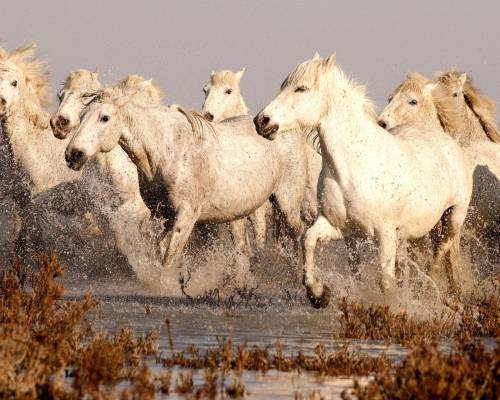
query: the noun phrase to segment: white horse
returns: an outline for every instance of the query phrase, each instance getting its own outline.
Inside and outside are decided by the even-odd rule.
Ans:
[[[209,83],[204,88],[205,100],[203,105],[202,112],[207,119],[218,122],[231,117],[242,115],[249,115],[248,108],[241,94],[240,82],[245,70],[244,68],[236,73],[229,70],[225,70],[216,72],[212,72]],[[308,224],[312,224],[316,220],[318,207],[317,200],[317,187],[322,165],[322,161],[316,145],[314,132],[306,131],[304,134],[306,142],[305,150],[308,162],[307,177],[307,183],[302,211],[303,218]]]
[[[121,148],[118,146],[108,153],[101,153],[96,156],[96,165],[94,169],[99,180],[110,187],[115,195],[113,200],[118,200],[116,209],[114,213],[120,220],[136,224],[150,217],[150,213],[140,194],[137,169],[128,156]],[[50,122],[56,137],[64,141],[69,134],[74,134],[80,125],[80,115],[89,103],[98,99],[103,89],[97,73],[85,70],[77,70],[71,72],[64,83],[62,89],[58,95],[60,102],[58,109],[53,115]],[[130,75],[118,82],[117,86],[125,90],[133,90],[144,82],[144,78],[134,75]],[[121,225],[117,226],[112,225],[117,246],[123,254],[127,254],[126,248],[127,234]],[[147,102],[161,102],[161,93],[156,86],[151,85],[150,90],[145,92]]]
[[[62,158],[67,142],[61,142],[55,139],[49,126],[49,114],[43,109],[50,104],[50,93],[47,68],[45,64],[35,60],[35,46],[33,45],[9,52],[0,48],[0,116],[4,138],[9,146],[17,168],[22,170],[29,182],[30,196],[43,192],[63,182],[79,179],[81,174],[70,170],[66,167]]]
[[[450,284],[455,287],[452,270],[459,261],[460,232],[466,215],[472,188],[470,162],[460,147],[448,136],[438,132],[424,132],[414,128],[401,128],[394,136],[378,126],[372,104],[366,97],[364,88],[353,83],[336,64],[334,55],[323,61],[316,53],[314,58],[299,65],[283,82],[280,92],[271,103],[260,112],[254,121],[262,135],[279,135],[287,131],[301,127],[318,129],[323,160],[323,167],[319,187],[320,215],[312,227],[307,230],[304,239],[305,264],[304,269],[304,280],[309,298],[315,307],[327,306],[331,291],[316,278],[314,271],[314,253],[318,240],[322,241],[354,236],[376,237],[379,245],[379,261],[382,272],[383,288],[389,288],[394,281],[396,254],[399,240],[422,238],[441,220],[444,227],[442,235],[436,238],[438,248],[431,273],[435,274],[445,265]]]
[[[427,128],[447,133],[461,145],[474,161],[474,181],[468,221],[476,228],[483,230],[484,225],[498,225],[500,221],[500,201],[498,201],[500,190],[500,137],[495,122],[495,104],[479,92],[472,84],[470,77],[465,74],[453,70],[442,74],[433,82],[416,73],[409,74],[389,97],[389,102],[378,118],[379,124],[390,131],[395,127],[403,124]]]
[[[256,135],[251,119],[245,116],[227,120],[218,124],[213,124],[193,114],[155,105],[146,106],[133,100],[139,93],[126,95],[121,92],[105,90],[99,102],[94,102],[85,109],[80,128],[72,139],[66,151],[66,160],[71,168],[79,170],[88,159],[100,152],[109,152],[119,144],[127,153],[138,168],[141,193],[148,207],[156,214],[166,218],[166,231],[159,248],[167,248],[163,259],[164,273],[174,273],[183,249],[196,222],[209,223],[229,222],[233,224],[244,224],[244,218],[251,214],[271,196],[275,198],[291,230],[291,234],[298,240],[303,230],[303,223],[300,217],[300,210],[306,178],[304,174],[306,159],[298,144],[300,139],[292,135],[279,141],[271,142]],[[238,238],[237,246],[243,253],[246,245],[244,238]]]
[[[210,80],[203,90],[205,98],[202,108],[202,112],[205,118],[209,120],[217,123],[229,118],[248,115],[248,109],[241,94],[240,85],[240,81],[245,71],[244,67],[243,69],[235,73],[229,70],[225,70],[211,73]],[[271,204],[268,200],[249,217],[249,219],[254,230],[256,243],[259,248],[264,248],[266,240],[266,234],[267,226],[266,217],[272,211]]]
[[[50,104],[50,92],[47,65],[35,59],[35,46],[31,45],[9,52],[0,48],[0,113],[2,140],[4,151],[2,151],[2,179],[7,194],[12,196],[18,208],[16,251],[19,256],[25,249],[25,241],[28,235],[27,230],[31,228],[33,215],[31,208],[33,197],[49,190],[80,179],[80,173],[68,169],[64,162],[64,151],[69,141],[60,141],[55,139],[49,126],[49,115],[44,108]]]
[[[137,169],[125,152],[119,146],[107,153],[101,153],[96,156],[99,178],[110,185],[117,194],[119,199],[118,213],[129,216],[133,214],[139,221],[149,216],[149,211],[142,200],[140,193]],[[78,70],[70,73],[58,95],[60,102],[58,109],[51,118],[51,125],[56,137],[64,140],[69,135],[76,132],[80,124],[80,115],[89,103],[98,99],[103,89],[97,73],[84,70]],[[130,75],[118,82],[117,87],[127,90],[134,90],[145,82],[144,78],[134,75]],[[149,92],[145,92],[146,97],[143,101],[161,103],[161,94],[157,86],[151,85]]]

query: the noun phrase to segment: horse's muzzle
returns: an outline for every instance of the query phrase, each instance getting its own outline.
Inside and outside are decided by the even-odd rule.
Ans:
[[[65,139],[70,131],[71,131],[70,121],[66,118],[61,116],[53,116],[50,120],[50,125],[52,129],[54,136],[59,139]]]
[[[269,117],[263,114],[259,113],[254,119],[254,124],[258,133],[262,136],[268,138],[278,131],[280,125],[276,124],[272,124],[271,121]]]
[[[68,167],[76,171],[80,170],[83,166],[85,163],[86,159],[85,154],[81,151],[74,149],[71,150],[67,149],[65,153],[65,159]]]

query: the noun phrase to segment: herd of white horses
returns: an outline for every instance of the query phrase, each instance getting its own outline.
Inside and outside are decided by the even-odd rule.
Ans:
[[[348,78],[336,62],[335,55],[323,60],[318,54],[296,67],[283,81],[278,95],[252,119],[239,89],[244,70],[213,72],[204,90],[205,98],[201,113],[190,112],[177,105],[164,105],[161,90],[150,81],[131,74],[113,86],[103,86],[97,73],[80,69],[70,73],[58,95],[59,107],[53,115],[46,111],[51,95],[46,65],[37,59],[33,45],[10,51],[0,49],[0,114],[4,155],[1,176],[18,209],[16,230],[20,244],[30,222],[30,204],[41,194],[65,182],[83,181],[89,167],[116,190],[117,213],[132,217],[139,223],[153,216],[164,219],[164,232],[158,243],[166,279],[171,279],[182,266],[182,252],[196,223],[229,223],[236,253],[249,257],[251,250],[246,229],[250,220],[258,248],[266,246],[267,223],[277,224],[275,230],[293,239],[303,272],[303,281],[309,299],[314,307],[326,307],[331,296],[330,290],[317,276],[314,258],[317,242],[344,239],[352,274],[358,274],[358,241],[373,237],[378,246],[381,290],[387,291],[397,283],[396,269],[398,248],[404,243],[417,246],[426,239],[434,251],[428,274],[434,279],[445,273],[450,292],[460,292],[454,278],[460,264],[460,237],[466,218],[478,233],[499,231],[500,202],[497,196],[500,174],[500,137],[495,120],[495,104],[475,89],[467,75],[452,69],[432,81],[413,73],[390,96],[389,103],[378,118],[364,88]],[[117,247],[126,240],[126,229],[115,231]]]

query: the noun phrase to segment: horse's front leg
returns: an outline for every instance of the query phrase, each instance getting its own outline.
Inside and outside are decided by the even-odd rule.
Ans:
[[[348,264],[353,275],[355,279],[360,279],[359,264],[360,266],[359,243],[359,239],[355,237],[351,236],[345,236],[345,243],[347,248],[348,256]]]
[[[167,248],[163,260],[163,267],[165,273],[171,272],[178,264],[180,256],[184,248],[196,222],[200,215],[200,211],[194,209],[190,206],[186,206],[178,210],[172,230],[165,235],[160,246],[164,245]]]
[[[382,290],[387,290],[392,287],[395,281],[397,246],[398,248],[398,241],[396,229],[389,228],[382,231],[378,232],[377,236],[379,244],[379,260],[381,268],[381,284]]]
[[[331,225],[329,221],[322,214],[318,218],[315,222],[306,232],[304,236],[303,246],[304,250],[304,263],[303,280],[306,287],[307,296],[315,308],[323,308],[327,306],[330,300],[331,293],[330,289],[319,281],[315,275],[315,268],[314,257],[316,246],[318,241],[322,242],[332,240],[342,239],[342,234],[339,229]]]

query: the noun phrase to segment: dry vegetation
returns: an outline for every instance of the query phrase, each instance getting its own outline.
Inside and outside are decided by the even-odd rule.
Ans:
[[[352,396],[361,400],[386,399],[497,399],[500,392],[500,350],[497,346],[493,352],[488,352],[481,343],[477,342],[461,343],[456,350],[448,354],[439,351],[437,344],[415,346],[406,359],[392,371],[388,369],[377,371],[373,380],[365,386],[360,386],[356,381]],[[351,396],[344,394],[345,399],[351,398]]]
[[[500,301],[496,293],[476,299],[473,303],[465,304],[427,320],[419,320],[411,316],[406,312],[395,313],[391,312],[389,306],[375,305],[366,305],[357,301],[349,301],[344,297],[337,303],[341,314],[340,319],[340,332],[338,336],[342,338],[356,339],[383,340],[390,343],[398,343],[404,345],[427,344],[446,338],[455,338],[461,340],[466,340],[476,337],[500,337]]]
[[[429,398],[496,398],[500,372],[500,350],[489,351],[471,338],[478,336],[499,337],[499,302],[497,296],[486,297],[451,313],[426,321],[419,321],[404,313],[391,313],[388,307],[367,305],[342,299],[339,303],[341,328],[340,336],[344,338],[382,340],[409,346],[411,352],[402,364],[394,364],[386,356],[370,357],[349,350],[347,345],[338,351],[330,352],[322,345],[317,346],[313,354],[286,354],[284,346],[279,343],[273,348],[235,346],[228,340],[202,354],[194,345],[182,351],[174,351],[171,321],[167,319],[166,328],[170,350],[166,356],[157,351],[157,334],[153,331],[142,337],[135,337],[128,328],[113,336],[92,330],[85,316],[97,305],[90,293],[76,302],[63,299],[64,288],[57,280],[64,270],[51,255],[42,259],[35,271],[16,262],[7,267],[0,278],[0,398],[13,399],[111,399],[152,399],[157,394],[167,395],[173,392],[188,398],[213,398],[221,396],[240,398],[249,395],[242,381],[242,371],[260,371],[307,372],[325,376],[372,376],[373,380],[364,387],[356,383],[353,392],[345,393],[343,397],[412,399]],[[456,340],[452,352],[442,352],[436,343],[445,336]],[[165,373],[153,375],[145,364],[155,362],[164,367]],[[205,381],[200,385],[194,384],[193,373],[201,370]],[[317,392],[308,398],[321,398]],[[174,375],[173,368],[183,372]]]

